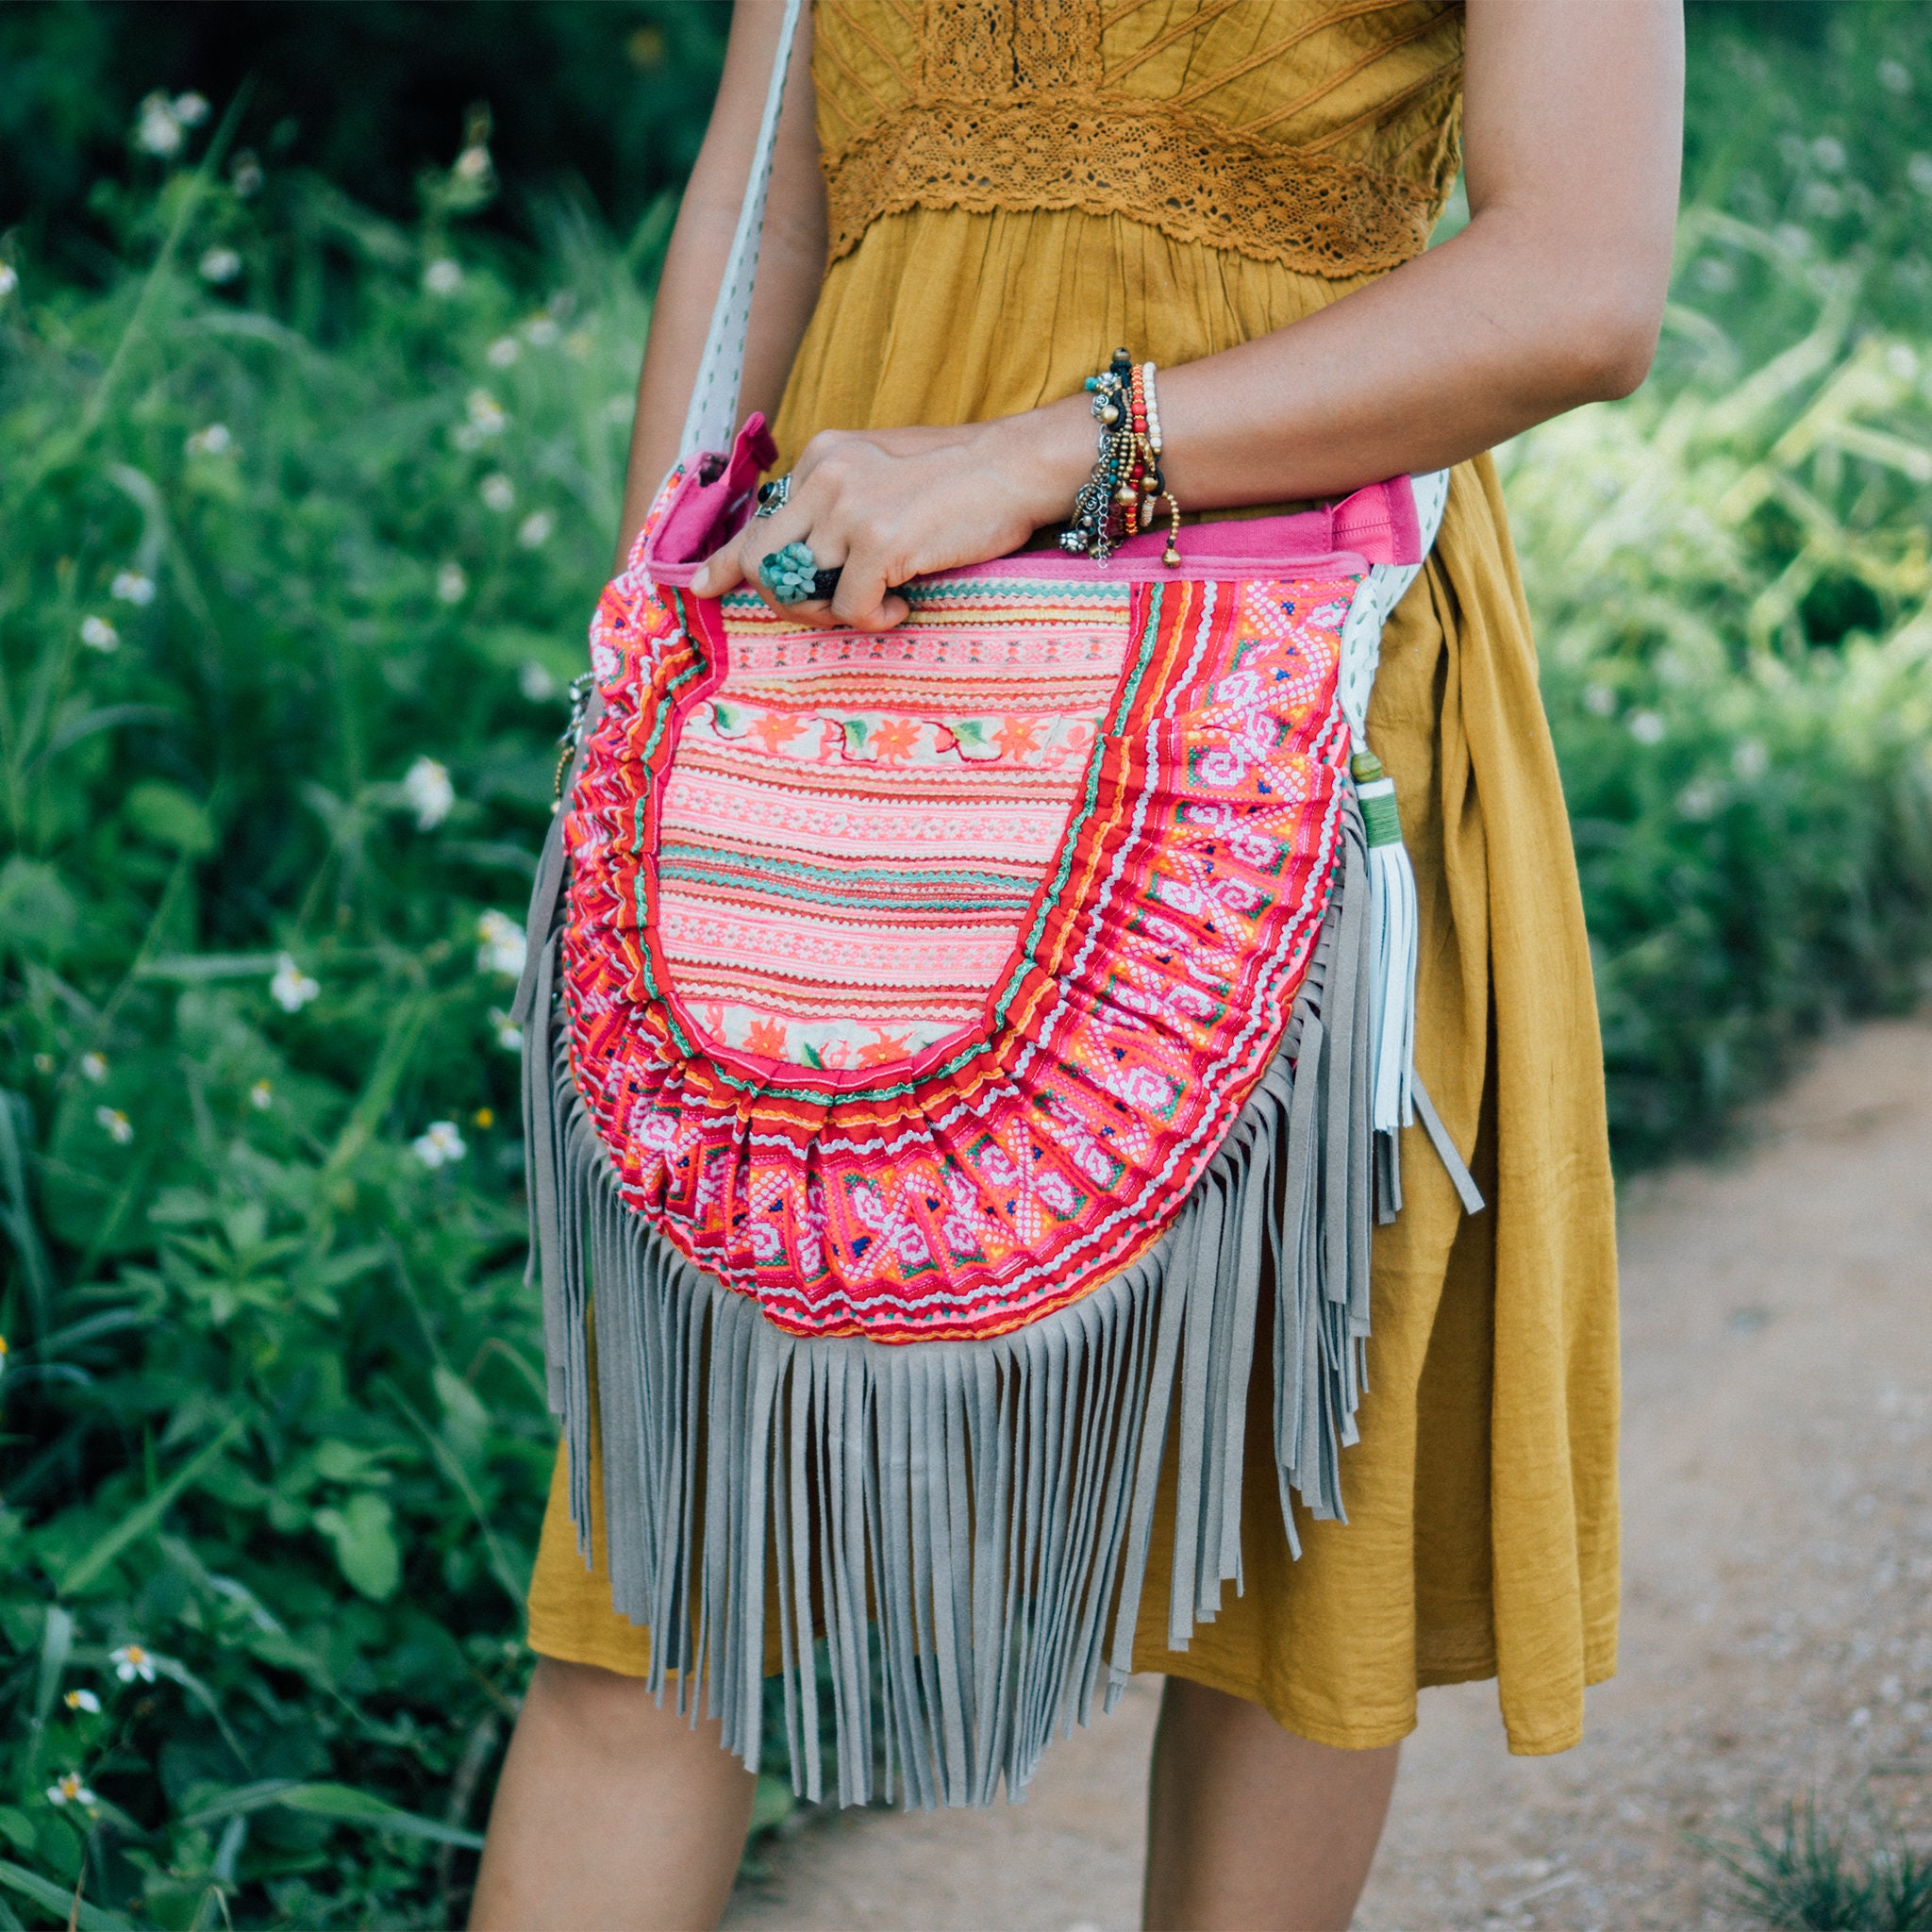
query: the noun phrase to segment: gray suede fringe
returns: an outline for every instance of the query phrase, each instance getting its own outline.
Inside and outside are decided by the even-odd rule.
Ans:
[[[686,1260],[625,1204],[570,1072],[556,982],[561,847],[554,833],[533,900],[530,958],[516,1014],[525,1030],[525,1124],[534,1235],[531,1267],[542,1287],[550,1400],[569,1447],[571,1512],[589,1561],[591,1402],[598,1403],[612,1602],[652,1636],[649,1684],[661,1700],[675,1674],[678,1707],[722,1719],[724,1747],[757,1766],[769,1613],[777,1619],[792,1786],[820,1802],[822,1752],[829,1726],[841,1805],[873,1799],[875,1724],[884,1731],[882,1796],[923,1807],[989,1804],[1000,1781],[1018,1798],[1051,1739],[1116,1702],[1128,1673],[1171,1417],[1175,1424],[1175,1511],[1166,1642],[1180,1651],[1241,1581],[1241,1481],[1247,1398],[1264,1281],[1273,1280],[1274,1437],[1283,1529],[1298,1552],[1293,1496],[1317,1519],[1343,1516],[1339,1452],[1356,1440],[1369,1317],[1371,1218],[1400,1196],[1392,1139],[1370,1134],[1366,847],[1352,794],[1344,806],[1337,885],[1283,1044],[1168,1235],[1150,1253],[1073,1306],[993,1341],[898,1344],[792,1337]],[[831,1659],[828,1710],[813,1658],[819,1635]]]

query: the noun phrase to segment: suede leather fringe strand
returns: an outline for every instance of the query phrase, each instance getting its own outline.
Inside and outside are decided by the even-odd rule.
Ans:
[[[530,1270],[541,1278],[550,1402],[568,1442],[571,1511],[589,1561],[591,1327],[613,1604],[653,1638],[649,1685],[661,1701],[675,1677],[678,1709],[722,1719],[724,1746],[754,1768],[758,1760],[768,1604],[776,1613],[793,1789],[822,1802],[822,1751],[829,1728],[841,1805],[874,1798],[874,1723],[883,1720],[883,1796],[922,1807],[989,1804],[1001,1779],[1019,1797],[1051,1739],[1116,1702],[1128,1674],[1170,1419],[1176,1424],[1177,1488],[1167,1642],[1180,1651],[1242,1578],[1240,1538],[1246,1403],[1263,1280],[1273,1279],[1274,1434],[1284,1531],[1298,1550],[1293,1497],[1316,1519],[1343,1516],[1339,1452],[1355,1440],[1369,1322],[1370,1229],[1376,1194],[1393,1191],[1392,1138],[1371,1134],[1369,867],[1361,820],[1351,794],[1343,810],[1336,888],[1283,1044],[1171,1230],[1149,1254],[1070,1307],[993,1341],[902,1345],[791,1336],[689,1262],[625,1205],[571,1074],[557,987],[558,854],[545,852],[519,1017],[525,1029],[524,1106],[534,1236]],[[813,1662],[818,1634],[832,1660],[827,1710]],[[867,1646],[874,1624],[882,1665],[876,1712]]]

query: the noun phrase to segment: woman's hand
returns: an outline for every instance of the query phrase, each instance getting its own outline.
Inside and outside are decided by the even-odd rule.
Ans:
[[[908,607],[891,589],[924,574],[989,560],[1017,549],[1041,526],[1066,519],[1075,491],[1091,468],[1094,433],[1084,397],[973,426],[823,432],[811,440],[792,472],[789,500],[775,514],[752,520],[739,536],[706,561],[692,586],[700,596],[714,596],[749,582],[773,608],[807,625],[880,632],[903,621]],[[808,546],[820,569],[840,568],[841,578],[832,600],[780,606],[758,574],[764,558],[795,541]]]

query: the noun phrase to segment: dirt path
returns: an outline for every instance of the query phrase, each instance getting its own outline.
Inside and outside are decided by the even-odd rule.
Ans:
[[[1591,1694],[1587,1742],[1557,1759],[1508,1758],[1488,1684],[1425,1692],[1383,1852],[1357,1923],[1362,1932],[1548,1927],[1674,1931],[1735,1924],[1686,1834],[1731,1829],[1751,1809],[1811,1791],[1856,1811],[1869,1792],[1921,1824],[1932,1824],[1932,1025],[1900,1023],[1868,1027],[1824,1049],[1810,1074],[1764,1114],[1748,1153],[1718,1168],[1684,1169],[1626,1190],[1623,1214],[1625,1346],[1625,1614],[1622,1674]],[[850,1815],[816,1824],[773,1855],[768,1884],[741,1890],[726,1924],[748,1932],[1125,1932],[1136,1924],[1145,1767],[1158,1680],[1138,1679],[1119,1713],[1052,1749],[1025,1806],[983,1813]]]

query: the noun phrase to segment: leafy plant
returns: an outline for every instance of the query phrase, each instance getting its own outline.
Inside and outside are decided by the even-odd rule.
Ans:
[[[488,171],[475,158],[430,181],[417,231],[384,225],[311,180],[249,192],[205,164],[117,203],[128,259],[150,258],[99,295],[53,287],[0,313],[0,794],[9,842],[1,874],[0,1187],[9,1241],[1,1685],[14,1710],[0,1823],[22,1870],[147,1923],[442,1924],[525,1669],[520,1610],[553,1441],[524,1265],[513,1033],[504,1016],[524,944],[517,915],[551,808],[556,728],[615,514],[643,301],[621,257],[557,216],[545,292],[534,302],[452,236]]]
[[[1902,239],[1932,202],[1932,158],[1881,151],[1882,194],[1851,176],[1850,136],[1781,134],[1745,168],[1714,114],[1701,143],[1717,150],[1683,215],[1675,289],[1657,378],[1629,404],[1584,410],[1541,426],[1504,454],[1518,543],[1543,653],[1545,691],[1569,798],[1597,966],[1614,1144],[1625,1164],[1708,1143],[1738,1108],[1785,1070],[1802,1041],[1840,1014],[1905,1007],[1923,995],[1932,942],[1932,632],[1927,484],[1932,484],[1932,365],[1921,306],[1890,326],[1901,277],[1914,273]],[[1839,72],[1857,60],[1877,101],[1858,142],[1871,154],[1891,113],[1900,43],[1848,28]],[[1774,129],[1788,111],[1756,50],[1736,47],[1730,89],[1755,88]]]
[[[1834,1828],[1820,1817],[1814,1801],[1787,1805],[1775,1830],[1755,1822],[1740,1840],[1699,1840],[1695,1842],[1726,1873],[1732,1901],[1754,1919],[1775,1927],[1807,1928],[1807,1932],[1932,1932],[1932,1856],[1914,1849],[1892,1821],[1879,1817],[1862,1841],[1843,1827]]]

